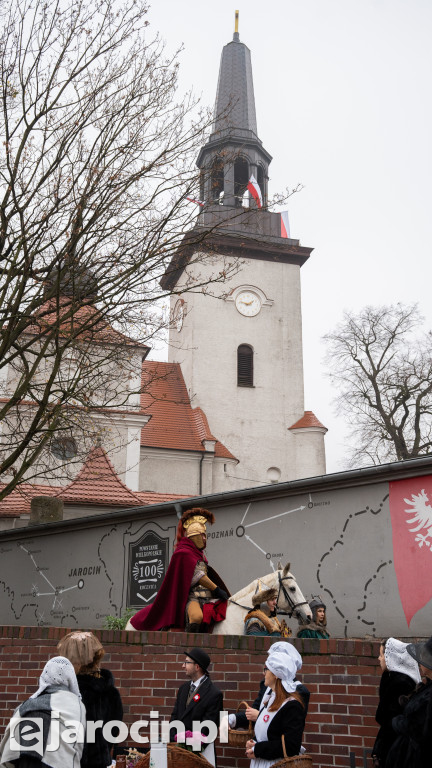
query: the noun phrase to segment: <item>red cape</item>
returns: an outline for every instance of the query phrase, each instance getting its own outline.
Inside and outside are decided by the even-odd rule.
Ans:
[[[132,617],[131,623],[135,630],[158,630],[172,628],[185,629],[185,609],[196,564],[201,560],[207,561],[203,551],[198,549],[192,541],[185,537],[178,543],[170,561],[165,577],[153,603],[143,608]],[[211,569],[210,579],[218,575]],[[217,578],[219,585],[225,588],[222,581]]]

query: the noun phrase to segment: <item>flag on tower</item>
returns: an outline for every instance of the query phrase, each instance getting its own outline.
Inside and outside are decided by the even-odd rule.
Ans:
[[[283,238],[290,238],[290,229],[289,222],[288,211],[285,211],[280,213],[281,219],[281,235],[279,235]]]
[[[188,197],[186,197],[187,200],[196,204],[202,207],[206,206],[205,205],[205,202],[201,201],[200,200]]]
[[[250,193],[254,199],[258,207],[262,208],[263,203],[261,191],[257,181],[253,175],[251,175],[250,179],[247,185],[247,189]]]

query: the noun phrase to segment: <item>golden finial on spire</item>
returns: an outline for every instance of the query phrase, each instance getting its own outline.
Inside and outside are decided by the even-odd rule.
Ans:
[[[238,33],[238,28],[239,16],[239,12],[237,9],[235,12],[235,33]]]

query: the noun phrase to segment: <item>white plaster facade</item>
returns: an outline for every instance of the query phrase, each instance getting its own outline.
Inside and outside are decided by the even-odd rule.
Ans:
[[[154,449],[149,447],[141,447],[140,481],[139,491],[151,491],[159,493],[170,493],[189,496],[220,492],[230,487],[229,476],[232,472],[237,462],[224,458],[215,457],[214,451],[202,453],[191,451]]]
[[[200,406],[205,412],[214,433],[239,460],[239,465],[229,467],[220,490],[264,484],[272,481],[271,468],[279,469],[281,482],[310,475],[325,474],[324,428],[291,431],[290,427],[304,416],[304,401],[301,307],[300,267],[295,264],[246,257],[239,264],[238,272],[222,287],[214,287],[213,296],[203,292],[183,293],[185,313],[182,328],[174,327],[170,329],[169,361],[180,364],[193,407]],[[266,297],[258,314],[251,318],[240,314],[231,296],[243,285]],[[237,349],[242,343],[253,347],[254,367],[253,387],[237,386]],[[177,291],[186,285],[195,268],[191,264],[177,282]],[[215,272],[215,264],[199,264],[199,273],[209,276]],[[178,297],[171,298],[173,312]]]

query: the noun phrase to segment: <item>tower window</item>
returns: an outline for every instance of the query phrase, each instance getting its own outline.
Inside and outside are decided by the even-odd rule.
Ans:
[[[238,347],[237,354],[237,386],[253,387],[253,350],[251,346],[243,344]]]
[[[211,174],[211,200],[219,200],[222,192],[224,191],[224,170],[223,163],[220,157],[216,157],[212,163]]]
[[[60,437],[54,437],[50,445],[51,452],[55,457],[61,461],[66,461],[77,456],[78,450],[75,440],[71,437],[65,436]]]
[[[243,195],[246,189],[249,179],[249,166],[247,160],[240,157],[235,160],[234,167],[234,192],[236,203],[236,205],[241,206]]]

